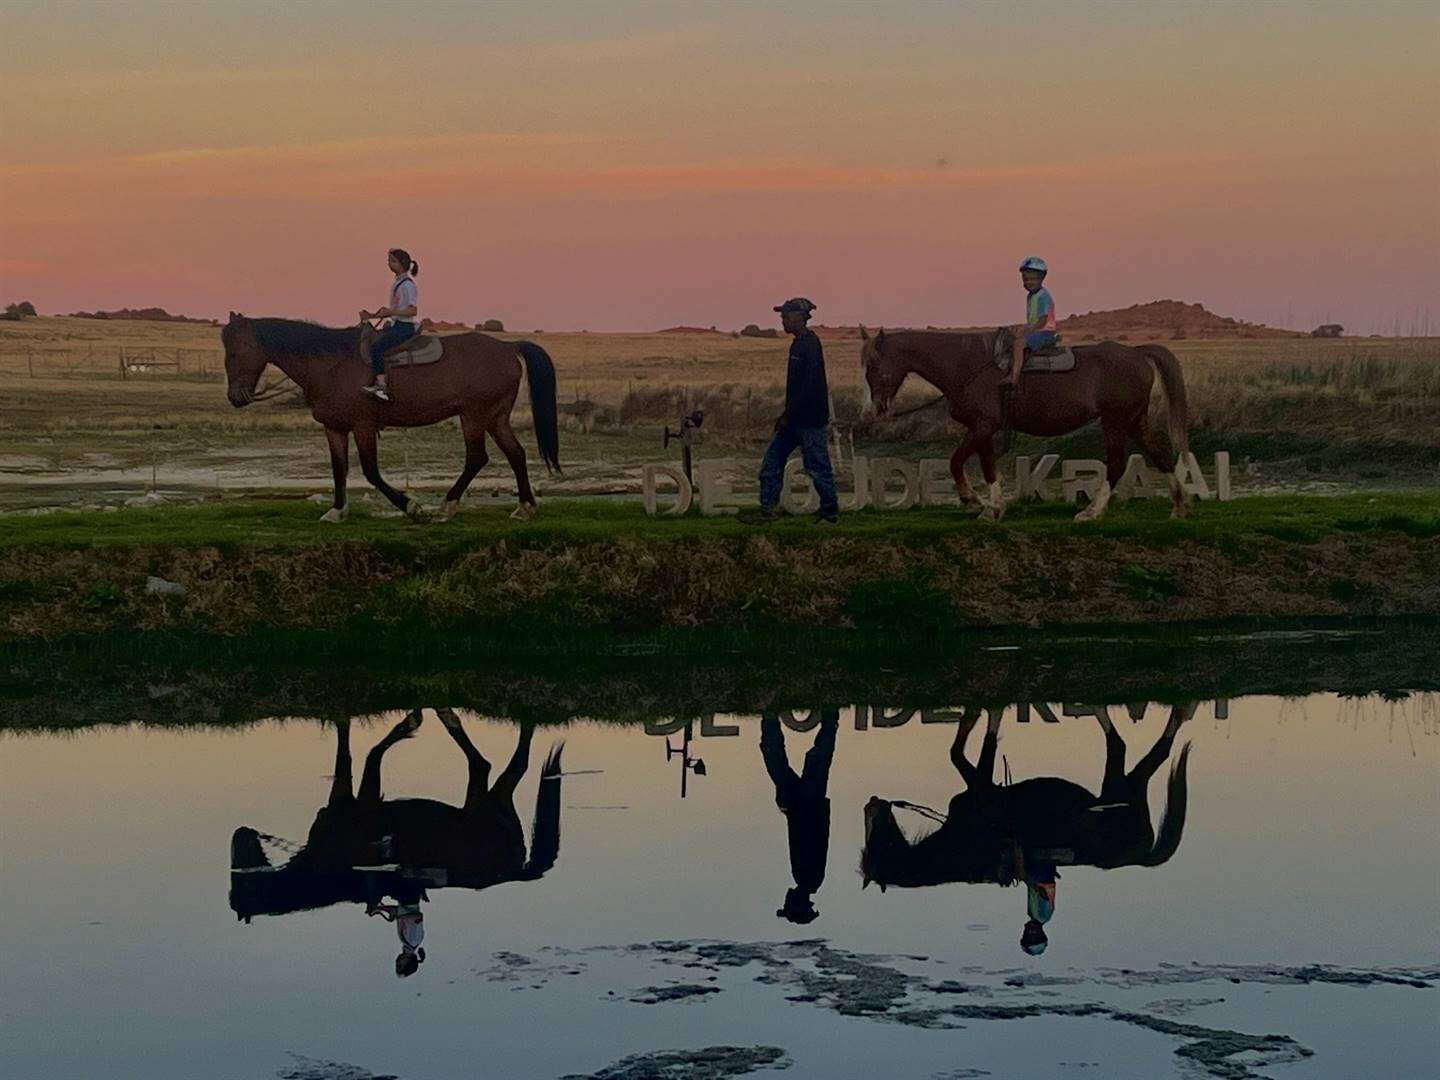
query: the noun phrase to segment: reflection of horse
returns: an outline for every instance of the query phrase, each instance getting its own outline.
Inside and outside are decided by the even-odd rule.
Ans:
[[[532,342],[507,343],[475,332],[444,337],[442,357],[434,363],[394,370],[390,384],[393,400],[382,403],[362,392],[371,375],[361,356],[361,328],[331,329],[304,322],[274,318],[250,319],[233,312],[222,332],[230,403],[238,408],[255,401],[258,381],[266,364],[273,364],[300,387],[314,418],[327,429],[334,483],[334,505],[321,520],[338,522],[345,514],[350,438],[353,434],[365,478],[400,510],[419,518],[420,505],[382,480],[378,466],[378,433],[382,428],[428,426],[458,415],[465,446],[465,462],[440,511],[442,519],[453,515],[467,486],[487,462],[486,435],[494,439],[515,473],[520,506],[512,517],[533,517],[536,505],[529,483],[525,452],[511,426],[510,416],[519,390],[522,366],[528,378],[536,437],[546,468],[559,469],[555,368],[545,350]]]
[[[978,710],[968,712],[956,733],[950,756],[967,789],[953,798],[938,830],[912,843],[896,823],[892,803],[873,796],[865,808],[865,838],[861,866],[865,885],[912,887],[961,882],[1012,884],[1017,880],[1033,881],[1025,866],[1086,865],[1109,869],[1127,866],[1159,866],[1173,856],[1181,840],[1186,813],[1188,746],[1181,752],[1169,775],[1166,805],[1157,836],[1151,823],[1146,791],[1151,778],[1170,755],[1177,732],[1195,710],[1195,705],[1175,706],[1160,738],[1130,772],[1125,771],[1125,746],[1102,706],[1097,713],[1107,743],[1104,776],[1098,797],[1077,784],[1051,776],[998,786],[993,779],[1000,713],[992,708],[978,761],[973,766],[965,756],[963,746],[978,720]]]
[[[327,805],[318,812],[304,846],[282,866],[271,866],[255,829],[239,827],[232,836],[231,907],[241,919],[318,908],[342,902],[375,902],[377,889],[392,892],[446,886],[481,889],[503,882],[538,879],[555,864],[559,848],[561,747],[552,749],[543,767],[528,858],[521,824],[513,804],[516,787],[527,771],[534,727],[523,725],[511,760],[491,785],[491,766],[468,737],[454,712],[443,708],[436,712],[468,761],[468,783],[464,804],[458,807],[428,799],[384,799],[381,793],[381,762],[392,745],[413,735],[421,722],[420,710],[411,712],[368,753],[358,794],[353,793],[348,721],[338,722],[334,780]]]
[[[1099,518],[1125,471],[1127,438],[1137,443],[1152,467],[1167,474],[1176,518],[1185,516],[1190,508],[1178,472],[1188,447],[1188,417],[1186,391],[1179,363],[1169,350],[1156,344],[1131,347],[1113,342],[1072,348],[1077,362],[1072,372],[1025,376],[1010,396],[1008,408],[1002,406],[1000,382],[1004,372],[993,362],[997,350],[1009,357],[1007,333],[958,333],[915,331],[880,332],[861,347],[866,396],[883,415],[909,373],[917,373],[946,396],[952,418],[969,429],[967,437],[951,458],[951,471],[962,505],[985,505],[970,485],[963,466],[978,451],[991,498],[984,514],[997,519],[1004,511],[993,437],[1005,426],[1036,437],[1071,433],[1097,417],[1101,420],[1108,474],[1093,502],[1077,516],[1078,521]],[[1148,413],[1152,389],[1157,372],[1167,403],[1172,452],[1168,454],[1149,427]]]

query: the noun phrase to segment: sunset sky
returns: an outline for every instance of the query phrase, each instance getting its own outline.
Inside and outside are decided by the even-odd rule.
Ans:
[[[1017,320],[1023,313],[1015,266],[1026,253],[1045,256],[1060,315],[1166,297],[1197,301],[1223,314],[1306,329],[1327,320],[1362,333],[1440,319],[1440,209],[1440,6],[1433,3],[790,3],[318,2],[75,2],[4,0],[0,90],[0,300],[32,299],[42,313],[146,305],[221,317],[229,309],[347,323],[386,298],[385,248],[403,245],[420,260],[422,313],[467,321],[498,316],[515,328],[616,330],[771,321],[770,305],[798,292],[816,300],[821,322],[964,325]]]

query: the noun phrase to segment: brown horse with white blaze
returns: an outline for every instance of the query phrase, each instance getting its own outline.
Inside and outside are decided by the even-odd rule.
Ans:
[[[535,431],[542,458],[550,472],[559,472],[556,379],[553,363],[543,348],[531,342],[508,343],[476,332],[445,336],[440,360],[420,366],[397,366],[390,374],[391,401],[382,402],[362,392],[371,374],[359,351],[366,326],[333,329],[306,322],[275,318],[248,318],[232,311],[223,332],[228,400],[238,409],[257,399],[256,389],[265,366],[274,365],[299,386],[315,420],[324,426],[329,444],[334,484],[334,503],[321,520],[338,523],[345,515],[350,439],[353,435],[365,478],[398,508],[417,521],[426,514],[420,503],[385,483],[378,468],[378,435],[382,428],[428,426],[458,415],[465,445],[465,463],[437,516],[443,520],[452,517],[466,488],[488,460],[485,437],[492,436],[514,471],[520,505],[512,516],[523,520],[533,516],[537,505],[529,482],[526,455],[509,421],[523,374],[528,379]]]
[[[1168,475],[1174,517],[1186,517],[1190,505],[1179,474],[1188,446],[1188,405],[1180,364],[1169,350],[1159,345],[1128,346],[1111,341],[1073,348],[1075,368],[1068,372],[1026,374],[1012,392],[1006,412],[1000,382],[1006,372],[995,363],[997,340],[1004,332],[966,333],[919,331],[878,332],[873,338],[863,330],[862,364],[867,399],[882,416],[911,372],[931,382],[947,399],[951,416],[968,429],[967,436],[951,458],[951,470],[962,504],[981,506],[984,516],[997,521],[1005,509],[996,465],[995,436],[1007,422],[1013,430],[1040,437],[1068,434],[1097,418],[1101,421],[1108,475],[1093,501],[1077,515],[1077,520],[1098,520],[1125,471],[1127,442],[1133,440],[1153,468]],[[1168,452],[1151,429],[1147,414],[1157,373],[1166,402],[1171,448]],[[988,506],[972,488],[963,468],[970,456],[978,453],[990,496]]]

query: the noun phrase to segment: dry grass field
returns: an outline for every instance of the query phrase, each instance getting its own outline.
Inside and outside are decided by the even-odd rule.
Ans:
[[[209,325],[48,317],[0,323],[0,506],[76,502],[155,487],[185,491],[324,489],[329,469],[318,428],[298,403],[268,402],[237,411],[226,404],[218,328]],[[1414,484],[1434,483],[1440,463],[1440,339],[1276,338],[1176,341],[1161,329],[1152,335],[1181,357],[1189,386],[1197,451],[1223,447],[1269,477],[1309,475]],[[662,428],[693,408],[705,409],[707,449],[757,455],[783,392],[786,342],[717,333],[531,333],[500,336],[538,340],[554,357],[559,377],[567,483],[551,490],[617,492],[632,489],[636,463],[675,456],[659,447]],[[384,467],[417,488],[447,484],[460,464],[458,433],[443,425],[433,430],[388,434]],[[941,409],[932,409],[905,420],[855,432],[856,445],[884,445],[889,453],[928,454],[955,437]],[[853,331],[823,331],[837,418],[847,426],[859,415],[859,340]],[[509,471],[491,464],[473,489],[480,495],[509,490]],[[1094,432],[1080,432],[1057,449],[1093,454],[1099,449]],[[904,396],[923,401],[931,389],[915,380]]]

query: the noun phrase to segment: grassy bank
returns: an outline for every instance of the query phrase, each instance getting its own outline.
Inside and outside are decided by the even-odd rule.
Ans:
[[[0,730],[56,730],[108,725],[243,726],[274,717],[346,718],[448,703],[490,716],[553,724],[574,719],[622,723],[860,704],[886,708],[893,724],[908,710],[1032,701],[1113,705],[1328,692],[1354,698],[1380,693],[1393,698],[1440,690],[1440,622],[1386,620],[1331,627],[1291,624],[1246,629],[1154,627],[1079,631],[981,631],[903,645],[884,635],[856,633],[822,642],[788,640],[764,651],[740,650],[734,637],[697,627],[671,636],[666,649],[634,640],[606,651],[518,654],[464,634],[274,631],[227,637],[188,631],[158,631],[0,644]]]
[[[944,509],[850,514],[832,531],[798,519],[760,528],[729,519],[651,519],[633,505],[553,501],[535,522],[517,525],[495,510],[471,509],[446,525],[414,526],[404,520],[357,515],[339,528],[318,525],[316,506],[301,502],[237,502],[168,509],[0,518],[0,640],[171,630],[237,635],[280,630],[356,634],[459,634],[515,652],[586,651],[672,645],[699,628],[741,649],[793,642],[796,629],[818,640],[877,633],[896,646],[982,627],[1187,624],[1262,619],[1440,616],[1440,493],[1325,498],[1270,498],[1201,504],[1187,522],[1169,522],[1159,501],[1119,506],[1102,523],[1079,526],[1061,506],[1021,507],[997,527]],[[184,596],[150,595],[145,586],[152,575],[183,586]]]

